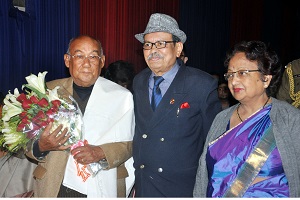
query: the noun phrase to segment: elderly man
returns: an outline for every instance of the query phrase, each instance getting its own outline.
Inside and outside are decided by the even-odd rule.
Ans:
[[[60,86],[66,89],[74,97],[82,111],[83,115],[85,138],[88,142],[83,146],[77,147],[70,152],[65,150],[70,149],[69,145],[65,146],[63,145],[69,137],[65,134],[67,130],[63,129],[61,125],[51,133],[49,132],[53,124],[49,124],[41,135],[39,139],[30,144],[28,155],[40,162],[34,173],[35,178],[34,189],[34,197],[125,197],[125,179],[128,175],[125,167],[124,162],[129,172],[131,171],[133,176],[133,168],[130,163],[132,139],[134,131],[134,120],[133,101],[131,92],[121,86],[99,76],[104,65],[105,59],[100,41],[88,36],[79,36],[70,41],[68,52],[64,56],[65,64],[69,70],[71,77],[52,81],[46,84],[50,89],[56,86]],[[94,176],[85,168],[88,164],[100,162],[103,169]],[[129,188],[134,179],[133,177],[128,177],[126,181]],[[63,134],[58,135],[61,130]]]
[[[221,109],[217,93],[217,81],[207,73],[195,68],[185,66],[180,57],[186,37],[185,33],[179,29],[177,22],[171,17],[164,14],[156,13],[151,15],[148,24],[144,33],[134,35],[142,44],[144,56],[146,62],[149,68],[145,69],[136,76],[133,83],[136,123],[134,139],[133,140],[133,153],[135,172],[135,197],[192,197],[199,157],[200,157],[205,139],[211,124],[215,116]]]

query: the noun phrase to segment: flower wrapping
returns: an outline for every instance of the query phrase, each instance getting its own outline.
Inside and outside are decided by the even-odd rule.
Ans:
[[[14,153],[26,149],[27,141],[37,138],[40,134],[50,122],[53,122],[53,126],[51,132],[57,128],[61,124],[63,124],[64,128],[68,128],[68,132],[71,136],[65,144],[67,145],[71,144],[75,144],[83,138],[83,123],[82,114],[77,103],[74,99],[65,89],[58,86],[51,90],[46,88],[45,81],[46,71],[37,75],[32,74],[26,78],[27,83],[22,86],[23,93],[19,93],[18,88],[15,89],[13,94],[9,91],[4,100],[4,105],[2,111],[2,118],[0,126],[2,133],[0,136],[0,145],[9,152]]]

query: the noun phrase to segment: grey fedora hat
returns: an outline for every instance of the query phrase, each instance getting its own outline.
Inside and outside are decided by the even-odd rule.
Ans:
[[[135,37],[138,40],[142,43],[144,43],[144,35],[155,32],[165,32],[169,33],[178,37],[183,44],[186,40],[186,34],[181,30],[179,28],[178,24],[175,19],[168,15],[159,13],[155,13],[151,15],[145,31],[143,32],[145,33],[136,34]]]

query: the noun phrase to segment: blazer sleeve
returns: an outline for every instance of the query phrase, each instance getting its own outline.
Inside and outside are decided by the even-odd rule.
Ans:
[[[125,141],[127,142],[122,142],[108,143],[101,145],[100,146],[104,152],[106,159],[108,163],[108,169],[114,168],[119,166],[129,159],[132,155],[132,141]]]
[[[121,142],[109,143],[101,145],[100,146],[104,152],[107,162],[108,162],[108,166],[107,170],[113,168],[117,167],[117,178],[120,179],[128,177],[129,175],[124,163],[131,157],[132,157],[132,141],[129,141],[125,142]]]

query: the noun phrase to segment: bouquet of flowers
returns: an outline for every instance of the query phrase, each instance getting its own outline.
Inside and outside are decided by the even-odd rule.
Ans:
[[[2,133],[0,136],[0,145],[9,152],[14,153],[26,149],[26,146],[29,140],[39,137],[40,134],[50,122],[53,122],[53,126],[51,132],[61,124],[68,128],[68,132],[71,136],[66,144],[75,144],[83,138],[83,121],[81,112],[76,102],[71,95],[68,95],[67,91],[58,86],[51,90],[46,88],[45,81],[46,71],[37,75],[32,74],[26,77],[27,83],[22,86],[22,90],[26,93],[19,93],[18,88],[15,89],[13,94],[9,91],[4,100],[4,105],[2,111],[2,119],[0,123],[0,129]]]

